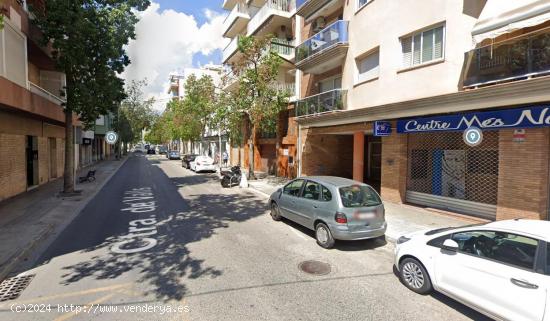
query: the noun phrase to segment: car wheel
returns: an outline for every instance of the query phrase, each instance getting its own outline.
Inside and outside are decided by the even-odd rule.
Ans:
[[[335,241],[329,228],[323,223],[318,223],[315,230],[315,235],[317,243],[317,244],[326,249],[332,248],[334,246],[335,242]]]
[[[280,221],[281,219],[280,211],[277,204],[274,202],[272,202],[271,207],[270,215],[274,221]]]
[[[413,258],[405,258],[400,264],[400,278],[406,287],[415,292],[421,294],[429,294],[432,290],[432,286],[431,281],[427,272],[422,264],[417,260]]]

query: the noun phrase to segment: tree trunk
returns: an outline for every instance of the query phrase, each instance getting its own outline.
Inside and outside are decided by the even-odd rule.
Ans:
[[[74,173],[74,149],[73,126],[73,112],[69,109],[65,109],[65,152],[64,159],[65,157],[64,170],[64,186],[63,193],[74,193],[74,184],[75,180]]]
[[[256,130],[255,126],[252,126],[252,131],[251,135],[249,139],[249,168],[248,179],[251,180],[255,180],[256,178],[254,172],[255,168],[254,167],[254,149],[256,134]]]

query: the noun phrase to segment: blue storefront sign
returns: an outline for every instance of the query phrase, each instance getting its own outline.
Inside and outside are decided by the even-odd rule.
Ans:
[[[391,133],[391,123],[386,121],[375,121],[374,124],[374,136],[389,136]]]
[[[474,126],[484,130],[514,128],[526,128],[550,126],[550,106],[534,106],[532,107],[504,110],[451,115],[422,118],[399,120],[397,123],[397,133],[404,133],[433,132],[444,131],[462,131],[470,127]]]

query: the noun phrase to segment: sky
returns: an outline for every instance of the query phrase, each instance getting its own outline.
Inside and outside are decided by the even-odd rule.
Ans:
[[[169,97],[167,93],[169,82],[169,74],[190,67],[198,67],[209,63],[220,64],[223,49],[229,40],[222,37],[222,25],[227,13],[221,7],[223,0],[152,0],[149,8],[143,12],[139,13],[140,20],[136,26],[136,39],[130,42],[127,49],[131,62],[122,75],[127,81],[146,79],[148,84],[144,89],[145,98],[155,97],[158,101],[154,107],[157,111],[163,110]]]

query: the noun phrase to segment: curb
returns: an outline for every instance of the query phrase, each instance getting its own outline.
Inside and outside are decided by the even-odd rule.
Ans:
[[[52,236],[56,235],[63,231],[82,211],[88,204],[103,188],[127,161],[129,157],[127,156],[103,182],[99,184],[97,189],[91,193],[87,200],[83,202],[75,209],[76,215],[64,222],[63,224],[59,225],[57,229],[52,225],[51,225],[43,232],[35,238],[15,256],[10,259],[9,263],[0,269],[0,282],[4,280],[12,271],[15,267],[21,263],[25,257],[29,256],[40,243],[44,247],[51,245],[54,240]]]

